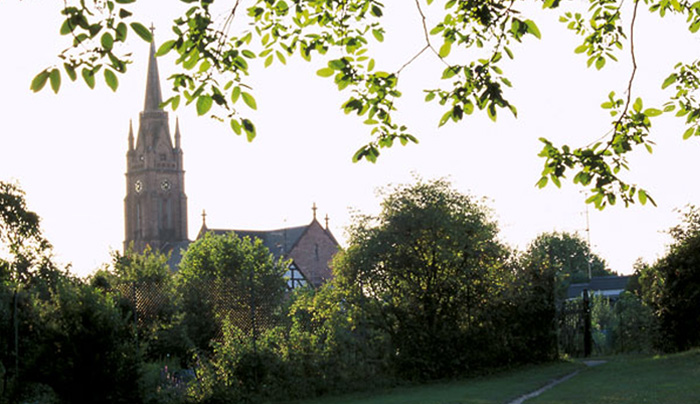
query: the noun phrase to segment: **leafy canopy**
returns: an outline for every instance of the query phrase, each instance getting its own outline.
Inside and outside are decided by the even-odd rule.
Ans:
[[[592,252],[587,242],[579,235],[566,232],[553,232],[539,234],[530,244],[525,254],[530,260],[546,265],[554,271],[556,280],[556,290],[557,298],[566,298],[566,292],[570,283],[579,283],[589,281],[589,271],[591,276],[598,276],[615,275],[606,266],[605,260]]]
[[[666,254],[651,266],[641,265],[638,272],[644,300],[654,308],[662,333],[661,349],[671,351],[679,351],[700,346],[700,313],[698,309],[700,305],[700,239],[700,210],[694,206],[689,206],[682,214],[682,220],[680,224],[671,228],[669,232],[674,239]]]
[[[198,115],[208,115],[229,124],[233,131],[251,140],[257,135],[254,123],[245,115],[258,107],[247,78],[257,58],[266,67],[296,57],[320,60],[319,76],[332,81],[338,90],[349,95],[341,107],[348,114],[356,114],[369,128],[371,139],[354,154],[353,159],[375,162],[382,148],[419,142],[407,125],[395,120],[396,102],[402,95],[399,84],[401,72],[419,58],[437,58],[445,67],[437,74],[443,82],[438,88],[426,89],[426,102],[439,103],[444,112],[437,126],[460,121],[478,111],[495,121],[503,109],[517,116],[517,110],[505,92],[512,85],[502,66],[505,59],[514,59],[526,38],[542,38],[537,23],[522,12],[524,2],[512,0],[446,0],[435,3],[431,0],[406,1],[401,7],[412,7],[421,18],[415,29],[425,34],[421,49],[396,70],[381,70],[372,55],[373,48],[392,28],[383,26],[383,18],[390,10],[377,0],[259,0],[226,2],[211,0],[179,0],[190,7],[171,24],[174,36],[161,44],[157,55],[175,53],[180,71],[170,77],[175,95],[163,103],[175,110],[182,102],[195,107]],[[684,15],[690,33],[700,30],[700,8],[696,2],[670,0],[636,0],[628,5],[622,0],[592,0],[569,5],[558,19],[582,41],[573,51],[585,56],[587,66],[600,70],[616,60],[621,52],[630,52],[632,65],[624,96],[612,91],[600,106],[612,117],[608,134],[593,134],[590,139],[601,139],[583,147],[557,146],[543,137],[540,155],[545,161],[538,187],[553,183],[557,186],[571,172],[573,182],[590,190],[587,202],[601,209],[621,199],[624,203],[656,204],[647,191],[626,181],[620,173],[628,168],[627,155],[640,146],[652,153],[654,143],[651,139],[652,118],[670,112],[686,120],[685,138],[700,135],[700,104],[696,99],[700,81],[700,61],[680,62],[660,86],[675,90],[662,108],[644,106],[642,97],[635,94],[634,82],[637,66],[634,49],[637,15],[644,11],[662,18],[670,14]],[[106,84],[115,91],[118,86],[118,75],[126,72],[130,59],[121,46],[131,33],[149,42],[154,37],[134,13],[134,0],[66,0],[60,34],[69,37],[72,44],[58,56],[62,63],[42,70],[32,81],[31,90],[40,91],[48,84],[57,93],[64,73],[73,82],[80,76],[91,89],[101,73]],[[550,18],[550,12],[560,7],[561,0],[532,1],[544,10],[532,18]]]
[[[349,302],[367,314],[376,328],[387,333],[396,352],[395,358],[399,371],[409,377],[428,378],[449,376],[464,369],[471,354],[463,347],[465,338],[478,334],[477,330],[489,327],[484,324],[488,297],[497,302],[498,286],[503,280],[507,250],[496,240],[497,228],[487,209],[470,197],[454,191],[446,181],[437,181],[397,187],[383,201],[381,214],[376,217],[358,217],[357,222],[350,230],[349,248],[334,261],[338,287],[349,294]]]

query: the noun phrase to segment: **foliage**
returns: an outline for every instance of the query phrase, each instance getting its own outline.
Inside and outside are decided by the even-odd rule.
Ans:
[[[186,339],[180,321],[178,296],[175,289],[175,276],[168,264],[169,256],[148,247],[141,253],[136,253],[130,246],[123,255],[118,252],[112,252],[112,264],[110,268],[99,271],[91,277],[90,282],[93,286],[110,293],[116,293],[119,306],[128,313],[136,331],[138,339],[146,360],[158,361],[171,355],[184,360],[188,356]]]
[[[653,310],[638,297],[628,292],[624,292],[614,306],[614,313],[618,319],[618,325],[613,334],[615,338],[614,345],[614,352],[623,352],[644,353],[652,351],[654,340],[658,334],[658,325],[653,315]]]
[[[183,256],[178,274],[178,289],[182,297],[183,324],[193,347],[208,352],[210,341],[218,339],[224,320],[228,319],[247,332],[256,333],[255,325],[264,323],[276,314],[284,295],[285,284],[282,276],[287,267],[282,260],[275,261],[272,255],[259,239],[240,238],[233,233],[222,235],[208,233],[202,238],[192,243]]]
[[[125,403],[138,402],[137,385],[139,356],[134,344],[132,330],[126,318],[112,297],[70,276],[52,262],[50,244],[43,238],[39,224],[39,216],[28,209],[24,194],[18,186],[0,182],[0,247],[10,253],[8,259],[0,259],[0,268],[3,272],[0,288],[0,367],[3,371],[3,387],[0,398],[4,402],[90,402]]]
[[[377,335],[364,326],[360,315],[344,304],[344,293],[334,285],[328,284],[318,289],[296,289],[289,298],[286,318],[275,326],[261,331],[259,337],[255,339],[231,321],[226,320],[224,326],[224,338],[213,342],[213,354],[209,357],[198,355],[197,382],[189,385],[190,398],[199,402],[256,402],[279,399],[287,400],[366,389],[385,385],[392,380],[386,369],[386,359]]]
[[[668,231],[674,239],[665,256],[652,265],[642,267],[639,281],[642,288],[642,294],[646,302],[653,308],[658,319],[662,338],[659,342],[661,349],[668,351],[684,350],[700,345],[700,329],[697,325],[700,321],[700,293],[700,233],[700,211],[691,205],[683,214],[682,222]]]
[[[53,266],[50,262],[49,256],[51,247],[50,243],[43,237],[39,226],[40,218],[36,213],[28,209],[24,192],[18,185],[6,182],[0,181],[0,254],[7,253],[7,257],[0,256],[0,281],[23,283],[29,282],[34,276],[49,277]]]
[[[48,386],[62,399],[69,402],[101,402],[124,403],[138,401],[137,382],[139,377],[138,366],[140,359],[134,343],[132,327],[111,298],[78,281],[66,279],[52,293],[49,299],[43,299],[35,293],[27,290],[26,301],[20,309],[20,315],[24,318],[20,325],[23,371],[20,376],[26,384],[39,383]]]
[[[585,282],[589,279],[589,269],[592,276],[598,276],[615,275],[607,269],[605,261],[590,250],[589,244],[578,235],[565,232],[552,232],[539,234],[529,245],[526,254],[530,256],[532,260],[541,264],[545,263],[555,272],[556,280],[556,298],[565,299],[569,284]]]
[[[554,327],[553,277],[538,266],[510,264],[510,253],[497,241],[497,227],[486,208],[472,198],[454,191],[445,180],[436,180],[391,188],[382,205],[382,211],[377,217],[361,216],[350,230],[349,248],[334,262],[338,287],[348,293],[347,303],[366,317],[370,327],[387,334],[392,368],[402,377],[412,379],[442,378],[483,368],[526,361],[546,360],[556,355]]]
[[[463,350],[465,336],[474,337],[484,314],[483,305],[494,293],[494,279],[506,254],[505,250],[495,239],[497,228],[489,219],[487,210],[471,199],[452,190],[447,182],[438,180],[430,183],[419,182],[412,186],[398,186],[382,202],[382,211],[378,217],[360,217],[349,233],[349,246],[337,268],[340,287],[351,292],[351,302],[367,312],[374,326],[390,335],[397,368],[402,375],[414,378],[443,377],[468,368],[469,359]]]
[[[354,154],[354,160],[376,161],[381,148],[391,147],[398,140],[402,145],[419,142],[406,126],[393,120],[397,100],[402,96],[399,84],[400,73],[419,58],[433,57],[445,67],[436,73],[442,80],[441,87],[426,90],[426,102],[438,102],[444,112],[437,125],[459,121],[480,110],[495,121],[500,108],[517,115],[516,107],[508,100],[506,91],[512,84],[504,71],[505,61],[514,58],[526,38],[542,38],[534,18],[545,19],[560,6],[560,0],[533,1],[544,9],[538,14],[520,2],[498,0],[486,2],[449,0],[433,6],[433,0],[417,0],[410,5],[421,18],[415,29],[425,34],[420,50],[396,70],[380,70],[371,52],[393,28],[383,26],[383,17],[392,10],[377,0],[330,1],[326,0],[256,0],[242,9],[240,0],[231,4],[208,0],[180,0],[190,7],[172,23],[173,37],[159,46],[158,55],[174,52],[180,71],[170,77],[176,95],[164,102],[175,110],[182,101],[193,105],[199,115],[210,115],[229,124],[234,132],[252,140],[256,135],[255,125],[242,111],[258,109],[256,101],[246,79],[258,57],[266,67],[297,56],[305,60],[321,59],[318,76],[332,79],[338,90],[351,93],[341,107],[347,114],[356,113],[370,128],[371,140]],[[685,15],[689,32],[696,33],[700,26],[700,16],[694,3],[664,0],[636,1],[625,8],[623,0],[589,0],[584,4],[568,5],[558,19],[582,41],[573,51],[585,56],[587,66],[601,70],[627,48],[631,58],[631,73],[622,97],[612,91],[601,106],[612,117],[610,131],[586,147],[556,146],[545,138],[540,156],[545,160],[539,187],[551,182],[558,186],[568,171],[574,171],[573,182],[591,190],[587,201],[600,209],[621,199],[625,204],[655,202],[646,191],[620,177],[620,171],[628,169],[627,154],[640,146],[652,152],[651,119],[672,111],[687,122],[684,138],[700,134],[700,107],[697,101],[699,61],[681,62],[662,84],[663,88],[674,86],[675,92],[663,108],[644,107],[642,97],[633,96],[636,70],[635,35],[637,15],[645,10],[662,18],[669,14]],[[62,65],[45,68],[32,80],[31,89],[39,92],[48,82],[55,93],[59,91],[63,71],[74,82],[79,74],[91,89],[101,69],[106,84],[115,91],[118,85],[117,75],[125,72],[131,56],[122,49],[130,31],[146,41],[152,41],[152,33],[140,23],[134,7],[135,0],[65,1],[60,34],[69,37],[70,45],[59,55]]]
[[[512,280],[504,285],[509,292],[509,297],[506,301],[507,306],[500,310],[512,310],[507,320],[510,328],[508,335],[510,341],[507,345],[512,363],[533,363],[556,360],[558,356],[558,350],[556,324],[556,279],[557,272],[550,262],[539,260],[537,256],[530,251],[523,254],[519,257],[516,271]]]

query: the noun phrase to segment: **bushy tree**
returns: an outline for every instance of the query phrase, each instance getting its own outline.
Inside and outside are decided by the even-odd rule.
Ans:
[[[438,180],[395,187],[382,202],[382,212],[376,217],[359,217],[349,231],[349,246],[336,262],[336,273],[340,287],[350,292],[350,300],[368,314],[374,326],[389,334],[397,368],[405,376],[419,378],[443,377],[466,369],[475,364],[477,354],[489,344],[480,332],[488,314],[488,306],[498,294],[494,291],[501,280],[507,251],[497,240],[497,227],[486,208],[472,198],[454,191],[445,180]]]
[[[208,234],[191,244],[183,256],[178,274],[178,288],[182,297],[183,323],[194,348],[208,352],[211,341],[220,337],[224,318],[248,333],[255,333],[270,323],[283,298],[286,289],[283,277],[286,267],[282,260],[276,260],[260,239],[240,238],[233,233],[222,235]]]
[[[137,385],[139,356],[128,321],[110,295],[102,293],[71,276],[52,262],[50,244],[43,238],[39,225],[39,216],[28,209],[23,192],[18,186],[0,182],[0,249],[8,253],[7,257],[0,258],[0,268],[3,272],[0,287],[1,312],[0,359],[4,370],[2,400],[12,402],[76,402],[134,403],[139,401]]]
[[[506,281],[503,287],[508,296],[502,301],[500,310],[504,312],[506,324],[503,343],[509,357],[509,363],[533,363],[553,360],[558,357],[558,346],[556,324],[556,268],[552,267],[548,260],[544,260],[532,249],[520,255],[515,261],[513,273]]]
[[[588,282],[590,270],[591,276],[600,276],[615,275],[607,268],[604,260],[590,250],[588,243],[578,235],[566,232],[552,232],[539,234],[529,245],[526,252],[533,265],[545,265],[554,272],[556,280],[556,297],[564,300],[569,285],[574,283]]]
[[[700,272],[700,209],[691,205],[683,214],[682,222],[669,230],[673,240],[666,254],[654,264],[642,268],[639,280],[645,301],[654,309],[659,322],[659,331],[661,335],[660,348],[667,350],[683,350],[700,345]]]
[[[93,274],[89,282],[94,286],[108,293],[114,293],[119,304],[129,316],[136,331],[139,343],[147,360],[158,360],[171,356],[184,360],[188,357],[186,340],[178,313],[179,302],[175,287],[175,276],[168,264],[169,256],[148,247],[141,253],[136,253],[130,246],[125,253],[113,252],[110,266]]]

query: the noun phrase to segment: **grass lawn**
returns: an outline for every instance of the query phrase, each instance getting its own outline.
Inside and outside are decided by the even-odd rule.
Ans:
[[[335,397],[323,397],[313,400],[300,401],[296,404],[453,404],[468,403],[479,404],[504,403],[543,386],[553,380],[580,369],[583,365],[571,362],[559,362],[557,363],[527,367],[494,375],[459,381],[437,383],[412,387],[402,387],[380,392],[361,393]]]
[[[537,397],[527,401],[527,404],[564,403],[594,403],[598,404],[643,403],[700,403],[700,350],[695,350],[669,356],[632,358],[628,357],[612,358],[606,364],[585,370],[571,380],[561,384]]]
[[[700,403],[700,349],[678,354],[654,357],[637,357],[625,356],[605,358],[608,362],[598,366],[584,369],[576,376],[558,385],[539,396],[526,401],[526,404],[547,404],[560,403],[594,404],[648,403],[671,404]],[[561,362],[538,366],[533,366],[480,378],[392,389],[387,391],[362,393],[335,397],[324,397],[313,400],[300,401],[296,404],[467,404],[506,403],[522,395],[536,390],[554,380],[584,367],[581,363]]]

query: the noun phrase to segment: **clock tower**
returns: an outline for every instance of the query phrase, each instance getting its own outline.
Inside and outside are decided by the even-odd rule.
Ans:
[[[135,140],[131,121],[129,127],[126,177],[125,218],[125,232],[124,251],[132,242],[135,252],[141,252],[148,246],[155,250],[167,253],[188,243],[187,232],[187,200],[184,190],[183,152],[181,148],[179,122],[175,123],[174,146],[171,137],[167,112],[161,109],[162,97],[157,63],[155,55],[155,44],[151,41],[149,57],[144,110],[140,113],[138,132]]]

